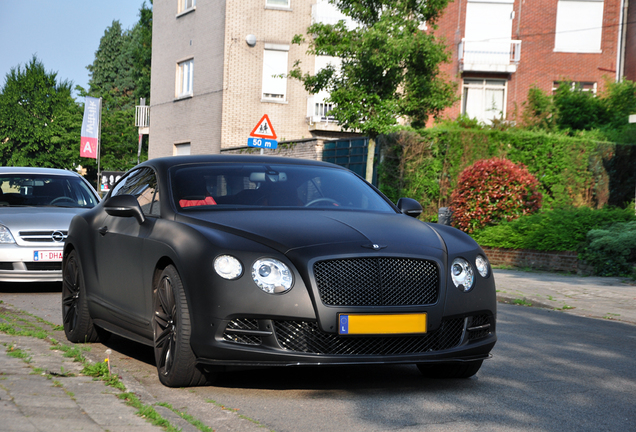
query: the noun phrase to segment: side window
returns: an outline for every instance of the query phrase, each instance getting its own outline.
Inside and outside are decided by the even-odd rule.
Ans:
[[[144,214],[148,216],[160,216],[160,195],[157,186],[156,176],[153,170],[149,168],[142,168],[132,172],[118,183],[112,191],[111,196],[115,196],[119,195],[128,194],[135,196]]]

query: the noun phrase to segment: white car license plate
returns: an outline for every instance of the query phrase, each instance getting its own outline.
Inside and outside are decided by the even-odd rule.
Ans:
[[[63,257],[63,250],[48,250],[46,251],[34,251],[34,261],[62,261]]]

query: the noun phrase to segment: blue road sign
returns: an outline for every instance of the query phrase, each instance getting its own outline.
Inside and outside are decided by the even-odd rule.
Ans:
[[[260,138],[251,137],[249,138],[248,139],[248,146],[251,147],[263,148],[272,149],[276,149],[278,145],[278,143],[276,140]]]

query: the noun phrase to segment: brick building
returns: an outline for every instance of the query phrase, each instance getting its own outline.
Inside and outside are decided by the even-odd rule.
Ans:
[[[304,34],[313,21],[336,22],[344,17],[326,0],[155,0],[153,7],[153,40],[149,158],[179,154],[204,154],[239,151],[246,149],[248,136],[263,115],[267,114],[280,142],[291,144],[280,149],[280,153],[321,160],[325,142],[348,137],[350,146],[357,147],[356,135],[342,132],[327,114],[329,107],[324,102],[325,94],[310,96],[299,81],[279,77],[286,74],[299,60],[304,71],[313,73],[330,59],[306,55],[307,45],[294,45],[290,43],[294,34]]]
[[[632,51],[636,45],[636,32],[627,23],[636,20],[636,8],[627,11],[627,0],[454,0],[444,11],[435,34],[444,38],[452,52],[452,63],[443,65],[441,70],[458,83],[460,101],[444,113],[452,119],[461,113],[488,123],[492,118],[514,119],[516,110],[520,115],[530,87],[535,86],[549,93],[562,81],[572,81],[582,89],[596,92],[602,90],[606,80],[614,81],[625,77],[633,80],[636,76],[636,59]]]

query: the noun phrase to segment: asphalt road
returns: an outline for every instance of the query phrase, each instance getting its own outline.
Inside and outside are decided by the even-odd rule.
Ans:
[[[137,391],[156,402],[166,402],[177,408],[181,408],[205,422],[212,404],[225,406],[229,416],[241,414],[277,432],[342,430],[353,431],[595,431],[636,431],[636,326],[621,322],[583,317],[552,310],[500,304],[498,318],[498,341],[491,360],[485,362],[477,377],[467,380],[429,380],[422,378],[414,366],[302,368],[273,368],[231,371],[225,374],[212,386],[189,389],[169,389],[158,384],[150,349],[115,337],[107,345],[113,349],[112,364],[124,372]],[[56,323],[61,323],[59,288],[52,287],[33,293],[1,293],[0,300]],[[107,348],[94,343],[93,352],[98,354]],[[212,427],[218,431],[229,430],[217,421]]]

